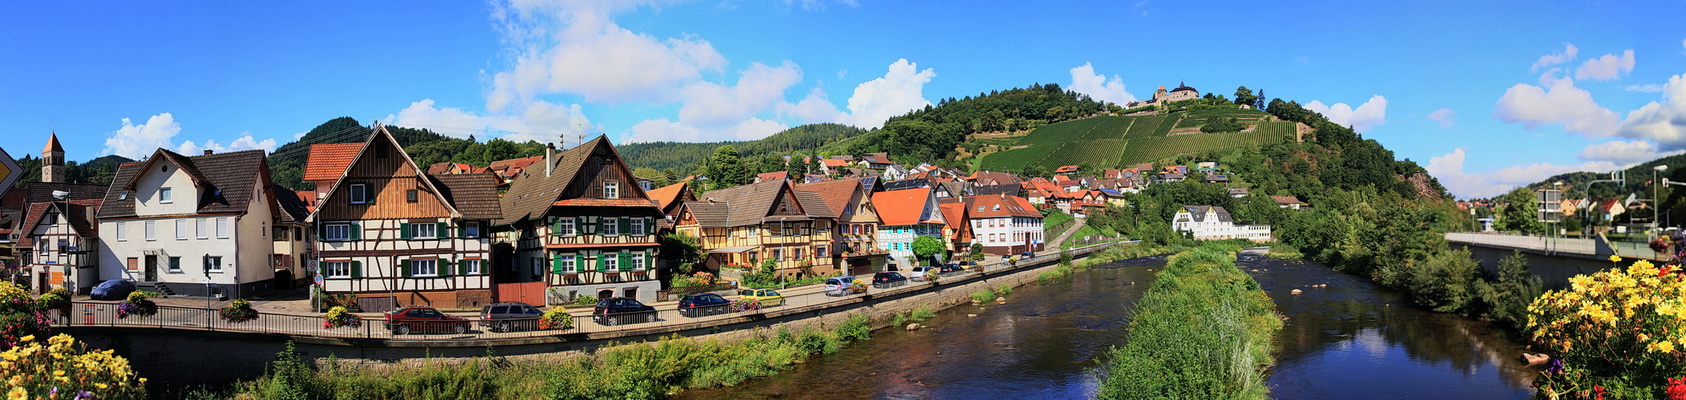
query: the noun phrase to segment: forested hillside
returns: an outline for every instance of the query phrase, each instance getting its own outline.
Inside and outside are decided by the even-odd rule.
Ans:
[[[702,164],[719,146],[731,144],[745,157],[793,153],[809,157],[814,150],[829,143],[848,140],[867,132],[862,129],[840,124],[825,123],[797,126],[759,140],[735,142],[730,141],[690,143],[684,142],[655,142],[619,144],[617,150],[630,166],[674,171],[679,174],[689,174]]]
[[[386,127],[422,169],[439,162],[458,162],[487,167],[492,161],[544,154],[544,144],[532,141],[519,143],[501,139],[495,139],[479,142],[472,136],[466,139],[457,139],[435,133],[430,130],[388,126]],[[309,146],[313,144],[362,142],[373,132],[371,127],[362,125],[355,118],[341,117],[326,122],[309,131],[297,141],[282,145],[269,155],[269,161],[273,179],[278,184],[297,189],[308,188],[301,180],[304,165],[308,160]]]
[[[88,183],[108,185],[113,178],[117,167],[122,163],[135,161],[118,155],[108,155],[93,159],[85,163],[79,163],[75,161],[67,161],[65,167],[68,182],[75,183]],[[22,157],[15,159],[25,174],[13,185],[19,187],[27,183],[41,181],[41,158],[31,154],[27,154]]]
[[[1106,110],[1121,111],[1117,106],[1097,102],[1086,95],[1065,90],[1056,84],[1034,84],[1029,87],[982,93],[975,97],[947,98],[935,105],[890,118],[881,129],[875,130],[860,139],[834,145],[826,149],[845,153],[889,152],[894,159],[908,163],[952,161],[957,149],[972,134],[981,132],[1020,131],[1051,123],[1091,116]]]

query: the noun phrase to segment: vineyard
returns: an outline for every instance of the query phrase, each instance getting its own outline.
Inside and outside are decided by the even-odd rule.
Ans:
[[[1292,122],[1266,121],[1267,114],[1258,111],[1242,109],[1203,109],[1194,111],[1138,116],[1104,116],[1064,122],[1039,127],[1023,137],[979,140],[987,144],[1024,147],[989,154],[983,158],[980,168],[1001,171],[1017,171],[1033,165],[1050,169],[1062,165],[1082,164],[1103,168],[1155,161],[1179,155],[1247,146],[1257,146],[1279,142],[1293,135],[1295,127]],[[1214,118],[1233,118],[1253,128],[1244,132],[1210,133],[1168,135],[1173,128],[1199,128]]]

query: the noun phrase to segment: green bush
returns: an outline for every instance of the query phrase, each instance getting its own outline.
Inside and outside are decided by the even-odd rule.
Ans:
[[[1438,312],[1453,312],[1465,309],[1476,297],[1475,283],[1478,278],[1477,272],[1479,267],[1466,250],[1448,250],[1435,253],[1422,263],[1410,270],[1410,280],[1408,288],[1414,301],[1418,304]]]
[[[857,313],[849,316],[835,331],[838,340],[845,343],[849,342],[866,340],[870,338],[872,329],[869,317],[863,313]]]
[[[1530,303],[1544,293],[1542,280],[1528,271],[1526,265],[1526,258],[1518,251],[1500,261],[1495,282],[1476,281],[1481,297],[1481,302],[1489,307],[1488,317],[1514,327],[1522,327],[1527,321],[1527,309]]]
[[[995,292],[991,289],[982,289],[973,293],[970,297],[975,301],[982,302],[986,302],[993,301],[996,297]]]
[[[594,305],[600,301],[597,297],[590,295],[581,295],[573,298],[571,305]]]
[[[920,306],[912,311],[909,315],[909,319],[915,322],[921,322],[935,317],[936,315],[933,309],[928,306]]]

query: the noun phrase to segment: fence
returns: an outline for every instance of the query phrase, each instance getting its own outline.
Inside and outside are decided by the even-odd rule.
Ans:
[[[592,309],[581,308],[569,309],[573,325],[565,329],[541,330],[520,328],[537,328],[533,320],[488,320],[473,316],[461,316],[446,320],[389,325],[383,319],[385,314],[369,313],[358,314],[362,321],[356,326],[328,327],[322,316],[259,312],[257,319],[237,323],[223,319],[218,309],[171,306],[158,306],[157,314],[118,316],[119,302],[73,302],[70,315],[61,315],[56,311],[50,312],[54,325],[76,327],[123,327],[184,329],[226,332],[277,334],[302,337],[421,340],[495,339],[602,333],[661,328],[693,329],[767,318],[767,314],[785,315],[798,311],[812,311],[854,302],[862,298],[880,298],[905,294],[943,284],[954,284],[1034,266],[1038,263],[1058,260],[1060,251],[1045,251],[1039,255],[1012,263],[1001,261],[983,262],[971,269],[940,274],[934,280],[912,279],[903,284],[869,288],[865,293],[825,292],[820,284],[779,290],[783,292],[775,301],[766,301],[757,308],[742,309],[735,307],[683,310],[676,307],[646,311],[593,315]],[[1074,256],[1097,250],[1098,245],[1072,251]],[[510,322],[506,331],[500,322]]]

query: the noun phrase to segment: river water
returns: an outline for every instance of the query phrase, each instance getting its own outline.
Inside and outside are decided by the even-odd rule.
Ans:
[[[1077,273],[1069,281],[1016,288],[1005,305],[961,306],[940,313],[920,330],[887,329],[875,333],[872,339],[833,354],[815,357],[779,374],[731,387],[681,392],[679,399],[869,399],[1060,399],[1092,397],[1104,375],[1099,369],[1109,348],[1124,341],[1127,315],[1164,263],[1163,256],[1117,262]],[[1244,254],[1238,264],[1250,272],[1278,303],[1279,311],[1288,318],[1278,341],[1277,363],[1268,379],[1272,397],[1289,399],[1466,398],[1496,399],[1529,397],[1530,371],[1511,359],[1522,350],[1518,343],[1483,323],[1411,308],[1402,294],[1312,263],[1268,259]],[[1288,294],[1295,287],[1305,291],[1299,295]]]

